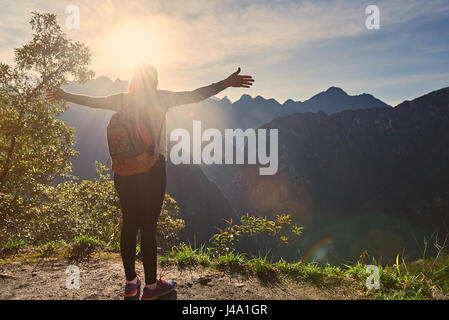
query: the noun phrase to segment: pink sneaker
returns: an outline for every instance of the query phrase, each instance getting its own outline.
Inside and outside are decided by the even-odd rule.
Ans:
[[[125,300],[138,300],[140,295],[141,281],[139,274],[137,274],[137,281],[135,284],[127,282],[125,286],[125,290],[124,294]]]
[[[157,282],[156,288],[152,290],[150,289],[146,286],[144,287],[143,294],[141,298],[143,300],[153,300],[159,297],[167,294],[173,291],[175,287],[175,284],[173,280],[163,281],[165,280],[158,279]]]

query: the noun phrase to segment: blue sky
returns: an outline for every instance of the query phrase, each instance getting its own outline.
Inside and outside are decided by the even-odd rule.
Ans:
[[[289,98],[303,100],[331,86],[339,86],[351,94],[370,93],[392,105],[449,85],[449,0],[332,1],[319,0],[311,1],[248,1],[244,0],[152,1],[139,0],[127,2],[115,0],[96,1],[0,0],[0,56],[2,62],[12,63],[13,49],[28,41],[31,35],[28,23],[31,10],[55,12],[61,24],[65,25],[67,5],[79,5],[81,29],[65,31],[69,37],[84,42],[92,49],[93,57],[92,69],[98,74],[126,80],[131,77],[133,65],[141,61],[151,62],[158,68],[161,88],[176,90],[190,89],[219,80],[241,65],[243,73],[252,74],[256,80],[255,86],[244,92],[253,96],[260,95],[282,102]],[[372,3],[380,8],[380,30],[367,30],[365,26],[365,7]],[[241,89],[229,89],[220,96],[227,95],[234,101],[243,93]]]

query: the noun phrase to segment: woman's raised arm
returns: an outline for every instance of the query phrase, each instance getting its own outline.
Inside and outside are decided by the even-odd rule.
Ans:
[[[167,91],[163,90],[159,90],[159,94],[163,99],[168,107],[171,107],[185,104],[196,103],[208,98],[230,87],[238,87],[249,88],[253,84],[254,80],[251,76],[247,75],[240,75],[241,68],[238,68],[238,70],[225,79],[213,84],[206,86],[202,87],[192,91],[176,92]]]
[[[124,93],[121,93],[108,96],[100,97],[93,97],[85,95],[81,95],[69,93],[60,88],[57,88],[52,91],[46,93],[45,99],[49,101],[62,100],[94,108],[111,110],[118,111],[123,103]]]

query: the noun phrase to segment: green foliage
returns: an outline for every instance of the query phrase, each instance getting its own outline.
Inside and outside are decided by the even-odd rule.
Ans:
[[[86,235],[81,235],[74,238],[71,243],[70,254],[70,258],[75,259],[79,259],[88,258],[96,251],[100,248],[104,247],[105,243],[96,238]]]
[[[357,290],[364,291],[368,298],[377,299],[435,299],[431,289],[442,288],[441,284],[437,287],[439,277],[433,278],[437,272],[445,272],[449,257],[445,256],[440,256],[441,262],[425,261],[418,261],[401,266],[398,271],[397,265],[383,267],[373,259],[367,264],[376,264],[379,268],[380,282],[381,286],[379,290],[368,290],[365,284],[368,276],[367,265],[359,261],[351,265],[340,267],[327,264],[322,266],[315,262],[305,263],[301,261],[294,263],[289,263],[282,259],[274,263],[268,258],[268,254],[255,256],[248,260],[243,253],[229,252],[222,254],[213,253],[203,246],[199,249],[195,249],[191,245],[181,244],[173,249],[170,253],[160,258],[159,262],[164,265],[169,265],[173,260],[180,268],[197,267],[201,261],[208,261],[202,264],[232,274],[237,273],[247,275],[253,275],[263,282],[275,282],[280,280],[282,275],[298,282],[308,282],[320,287],[343,286],[348,290]],[[441,266],[434,269],[435,273],[429,273],[429,264]]]
[[[429,239],[424,238],[424,246],[422,254],[422,259],[406,264],[403,258],[401,265],[399,262],[399,258],[397,258],[396,265],[398,272],[414,275],[421,278],[426,279],[433,285],[435,285],[441,288],[443,293],[447,295],[449,294],[449,252],[447,245],[449,234],[439,240],[438,233],[434,233]],[[427,250],[429,242],[434,237],[433,245],[437,251],[436,257],[426,257]]]
[[[192,245],[190,244],[181,243],[172,247],[168,254],[162,256],[158,261],[162,264],[168,264],[172,258],[180,268],[194,267],[199,265],[206,266],[210,266],[211,258],[209,252],[204,244],[198,248],[192,247]]]
[[[142,259],[141,247],[142,246],[138,245],[136,247],[136,258],[140,260]]]
[[[71,172],[70,158],[77,154],[72,148],[74,135],[73,130],[55,118],[67,109],[67,105],[63,103],[49,103],[42,98],[43,93],[56,86],[61,86],[70,80],[86,81],[94,75],[87,67],[91,59],[90,50],[81,43],[68,40],[57,23],[55,14],[33,12],[30,24],[34,32],[32,41],[15,50],[14,67],[0,61],[0,222],[0,242],[4,242],[12,238],[19,239],[29,239],[33,236],[28,227],[36,217],[36,212],[28,210],[40,202],[46,191],[46,187],[58,177],[65,176]]]
[[[233,273],[240,273],[247,274],[249,269],[247,264],[248,262],[246,258],[243,254],[236,252],[227,252],[223,254],[216,257],[216,266],[219,270],[226,271]]]
[[[426,278],[431,279],[432,283],[433,284],[441,287],[444,294],[449,295],[449,255],[444,256],[440,256],[435,259],[422,260],[409,264],[409,272],[416,274],[419,274]]]
[[[67,245],[65,241],[48,241],[40,245],[40,256],[44,258],[53,256],[57,250],[57,249],[65,247]]]
[[[185,227],[185,221],[179,218],[179,208],[175,200],[170,196],[166,193],[158,222],[157,233],[157,239],[158,243],[163,249],[167,250],[171,248],[177,241],[179,232]]]
[[[23,240],[19,240],[17,241],[11,241],[1,244],[0,245],[0,257],[7,256],[7,255],[16,254],[20,249],[25,247],[27,246],[27,242]]]
[[[120,252],[120,243],[119,241],[116,241],[108,243],[107,249],[110,251],[115,252]]]
[[[211,260],[210,255],[208,248],[206,248],[205,244],[203,244],[197,249],[198,259],[198,263],[203,266],[207,266],[210,265]]]
[[[98,239],[105,242],[110,249],[119,251],[119,246],[121,223],[121,213],[119,199],[107,167],[96,161],[96,168],[98,177],[93,180],[86,180],[80,181],[74,180],[62,182],[55,186],[46,186],[43,192],[46,196],[39,205],[28,209],[35,218],[26,228],[30,235],[29,239],[35,243],[43,243],[51,241],[70,241],[80,234]],[[184,221],[179,218],[179,209],[174,199],[166,194],[163,204],[157,229],[157,243],[164,248],[170,248],[177,240],[177,234],[185,225]]]
[[[254,236],[260,234],[267,234],[273,238],[278,240],[282,245],[292,245],[296,243],[302,233],[303,228],[292,224],[290,215],[276,215],[276,220],[269,220],[265,217],[260,217],[250,216],[248,213],[240,218],[240,224],[233,224],[232,219],[226,220],[227,226],[224,230],[218,228],[219,233],[212,236],[210,240],[214,246],[210,249],[217,255],[223,255],[227,253],[234,253],[236,244],[240,241],[241,238]]]
[[[412,272],[409,271],[406,263],[404,262],[401,268],[398,263],[398,258],[395,265],[385,267],[378,263],[373,259],[370,264],[376,265],[379,269],[379,277],[380,289],[376,290],[368,290],[366,293],[375,299],[428,299],[432,297],[431,290],[436,284],[432,278],[428,275],[425,274],[429,272],[427,267],[424,266]],[[366,272],[366,265],[359,261],[352,265],[345,265],[347,274],[349,274],[356,279],[360,280],[360,287],[366,290],[365,283],[368,276]]]
[[[271,282],[276,281],[278,277],[278,273],[276,271],[275,267],[272,262],[268,258],[268,253],[263,256],[259,254],[259,256],[257,256],[250,260],[250,264],[251,263],[255,273],[258,278],[265,282]]]
[[[196,249],[192,248],[191,244],[189,244],[181,243],[181,244],[177,246],[173,246],[172,250],[171,251],[172,255],[179,266],[181,268],[192,267],[197,265],[198,263],[198,253]]]
[[[81,234],[100,239],[108,243],[117,243],[119,240],[120,224],[121,219],[119,199],[115,191],[113,183],[110,176],[107,172],[107,167],[97,162],[96,165],[98,176],[95,180],[71,181],[66,181],[61,183],[56,186],[47,186],[45,189],[46,200],[39,206],[34,207],[30,209],[35,217],[33,223],[30,227],[35,242],[70,240]]]
[[[339,268],[333,267],[328,265],[324,268],[320,266],[315,262],[307,263],[299,262],[293,263],[289,263],[282,259],[274,264],[281,273],[285,274],[290,278],[296,281],[300,281],[311,282],[317,286],[322,286],[326,283],[330,283],[334,282],[328,280],[334,280],[342,275],[342,272],[338,272]]]

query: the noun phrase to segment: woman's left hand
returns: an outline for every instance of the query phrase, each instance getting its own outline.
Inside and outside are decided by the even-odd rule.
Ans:
[[[241,68],[239,67],[237,71],[232,74],[227,78],[224,80],[225,84],[229,87],[238,87],[249,88],[253,84],[254,80],[252,76],[246,75],[240,75]]]

